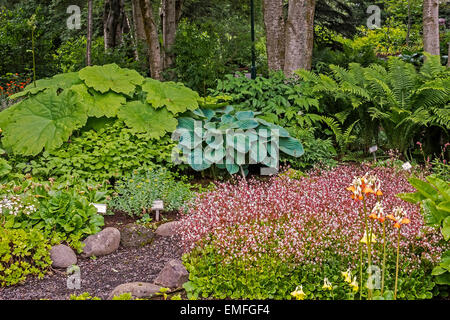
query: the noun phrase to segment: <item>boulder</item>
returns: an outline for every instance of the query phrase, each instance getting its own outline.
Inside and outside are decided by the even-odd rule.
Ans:
[[[148,298],[152,297],[156,293],[160,291],[160,286],[151,283],[141,282],[134,282],[122,284],[116,287],[110,294],[108,298],[110,301],[114,296],[118,296],[124,293],[130,293],[133,297],[138,298]]]
[[[53,247],[52,248],[50,252],[50,256],[52,261],[52,266],[55,268],[66,268],[72,265],[76,265],[77,263],[77,258],[75,252],[69,247],[61,244]]]
[[[106,255],[111,253],[117,250],[119,246],[121,237],[120,232],[118,229],[112,227],[108,227],[94,235],[89,236],[82,242],[85,244],[82,255],[83,257],[98,256]]]
[[[180,260],[174,259],[166,263],[166,264],[155,280],[155,284],[160,285],[163,287],[174,288],[180,288],[183,284],[189,280],[189,273]]]
[[[120,243],[125,247],[135,247],[144,246],[152,242],[155,236],[153,230],[147,228],[141,225],[130,223],[132,224],[127,224],[121,232],[121,236]]]
[[[176,234],[176,227],[178,223],[178,221],[174,221],[166,223],[160,225],[155,232],[156,234],[160,236],[167,237],[172,236]]]

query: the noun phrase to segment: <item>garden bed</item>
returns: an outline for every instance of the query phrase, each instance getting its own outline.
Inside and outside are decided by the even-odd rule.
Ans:
[[[0,289],[0,300],[35,300],[39,299],[66,300],[73,294],[77,295],[87,292],[99,298],[106,299],[113,289],[120,284],[139,281],[144,282],[152,282],[158,275],[168,261],[172,259],[180,259],[182,252],[178,237],[156,237],[152,244],[143,247],[131,248],[125,248],[121,245],[115,253],[93,259],[89,258],[79,258],[78,262],[81,272],[81,289],[73,290],[67,288],[67,276],[64,271],[54,269],[41,280],[34,278],[29,278],[24,284]],[[111,226],[117,228],[121,231],[126,224],[134,222],[134,219],[124,214],[118,213],[112,216],[105,216],[105,226]]]

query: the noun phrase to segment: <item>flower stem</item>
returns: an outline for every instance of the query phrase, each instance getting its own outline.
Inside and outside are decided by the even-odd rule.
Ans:
[[[399,253],[400,235],[400,227],[398,230],[397,248],[396,266],[395,284],[394,293],[394,300],[396,300],[397,296],[398,283],[398,279],[399,263]]]
[[[381,291],[381,295],[383,295],[384,291],[385,270],[386,258],[386,240],[385,225],[385,221],[383,221],[383,257],[382,268],[382,272]]]
[[[362,289],[361,291],[362,285],[362,257],[363,257],[362,250],[362,246],[360,243],[359,247],[360,245],[360,288],[359,292],[360,300],[362,300]]]

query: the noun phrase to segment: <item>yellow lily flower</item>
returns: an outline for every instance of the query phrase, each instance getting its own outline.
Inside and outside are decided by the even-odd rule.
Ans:
[[[324,284],[322,288],[323,289],[332,290],[332,286],[328,279],[325,276],[324,280]]]
[[[303,291],[302,286],[300,286],[300,291],[298,285],[296,288],[291,294],[295,299],[300,300],[304,300],[306,296],[306,295]]]
[[[348,283],[351,283],[352,280],[351,275],[352,277],[351,272],[351,271],[349,268],[347,271],[343,272],[340,273],[344,276],[345,279],[343,280]]]
[[[367,244],[368,242],[368,237],[366,233],[367,232],[365,232],[361,240],[359,241],[362,243]],[[372,234],[371,239],[371,243],[374,243],[378,242],[376,240],[376,235],[374,234]]]

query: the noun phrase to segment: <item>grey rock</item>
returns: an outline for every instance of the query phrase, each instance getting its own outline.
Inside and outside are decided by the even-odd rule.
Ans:
[[[120,232],[117,228],[109,227],[94,235],[88,237],[82,242],[85,244],[82,255],[83,257],[98,256],[106,255],[111,253],[117,250],[119,246],[121,237]]]
[[[174,221],[166,223],[160,225],[155,232],[157,234],[160,236],[167,237],[172,236],[176,234],[176,227],[178,223],[178,221]]]
[[[69,247],[61,244],[53,247],[52,248],[50,252],[50,256],[52,261],[52,266],[56,268],[66,268],[72,265],[76,265],[77,263],[77,258],[75,252]]]
[[[147,228],[141,225],[130,223],[132,224],[127,224],[121,232],[121,236],[120,243],[125,247],[135,247],[144,246],[152,242],[155,236],[153,230]]]
[[[180,260],[174,259],[166,263],[166,264],[155,280],[155,284],[162,285],[160,286],[171,288],[180,288],[183,284],[189,280],[189,273]]]
[[[134,282],[122,284],[116,287],[110,294],[108,298],[110,301],[114,296],[118,296],[125,293],[130,293],[133,297],[138,298],[148,298],[152,297],[156,293],[160,291],[160,286],[151,283],[141,282]]]

